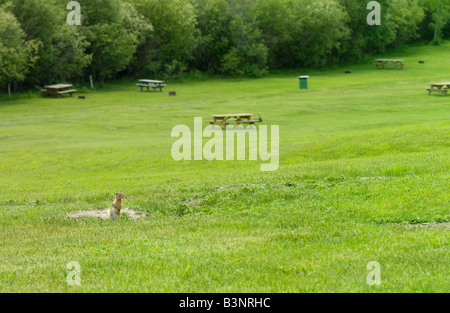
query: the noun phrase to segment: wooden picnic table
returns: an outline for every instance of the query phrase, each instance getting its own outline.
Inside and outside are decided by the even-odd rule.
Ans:
[[[213,118],[213,121],[208,122],[212,125],[226,126],[231,123],[236,123],[237,125],[244,124],[252,125],[258,122],[262,122],[262,118],[256,119],[251,119],[254,114],[248,113],[240,113],[238,114],[231,114],[213,115],[210,116]]]
[[[399,68],[403,69],[404,65],[404,61],[401,59],[376,59],[376,66],[377,68],[381,67],[384,69],[386,64],[393,64],[395,69]]]
[[[153,88],[153,92],[156,92],[156,89],[159,88],[162,93],[162,89],[168,85],[164,85],[164,81],[157,80],[141,79],[140,79],[138,84],[135,85],[137,85],[141,88],[141,92],[142,92],[144,87],[146,87],[148,92],[150,87]]]
[[[54,84],[56,85],[51,85],[45,86],[45,88],[42,92],[43,96],[52,95],[57,95],[55,96],[60,97],[64,94],[70,94],[70,97],[77,90],[73,89],[70,89],[74,86],[71,84]]]
[[[450,87],[450,82],[442,82],[438,83],[431,83],[429,88],[427,90],[431,96],[432,92],[439,92],[443,96],[447,94],[448,90]]]

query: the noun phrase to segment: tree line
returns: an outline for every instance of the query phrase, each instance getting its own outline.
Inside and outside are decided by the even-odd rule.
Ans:
[[[439,40],[450,36],[450,0],[379,0],[381,7],[381,26],[369,26],[366,19],[368,13],[366,0],[94,0],[77,0],[81,8],[81,26],[69,25],[67,21],[67,0],[0,0],[0,87],[5,88],[9,83],[17,87],[68,81],[85,81],[90,74],[102,84],[108,79],[122,77],[144,77],[171,78],[198,71],[208,73],[233,76],[259,77],[274,69],[295,69],[308,67],[317,68],[350,62],[413,42]]]

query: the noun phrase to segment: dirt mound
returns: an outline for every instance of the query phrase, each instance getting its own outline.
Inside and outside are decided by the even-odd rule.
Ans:
[[[68,215],[69,218],[75,218],[88,217],[93,218],[108,219],[110,218],[110,214],[109,209],[103,209],[101,210],[90,210],[82,211],[70,212]],[[132,220],[136,220],[144,217],[145,215],[137,212],[131,209],[122,209],[121,212],[121,217],[128,217],[132,219]]]
[[[450,229],[450,223],[448,222],[443,222],[441,223],[427,223],[408,225],[410,227],[430,228],[443,229]]]

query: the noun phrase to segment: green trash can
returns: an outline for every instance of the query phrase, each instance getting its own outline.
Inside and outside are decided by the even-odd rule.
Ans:
[[[299,76],[299,84],[300,90],[307,90],[308,88],[308,80],[309,76]]]

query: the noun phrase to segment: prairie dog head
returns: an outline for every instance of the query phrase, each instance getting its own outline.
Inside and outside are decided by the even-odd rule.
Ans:
[[[116,193],[115,198],[116,199],[122,200],[120,199],[124,198],[124,194],[122,193]]]

